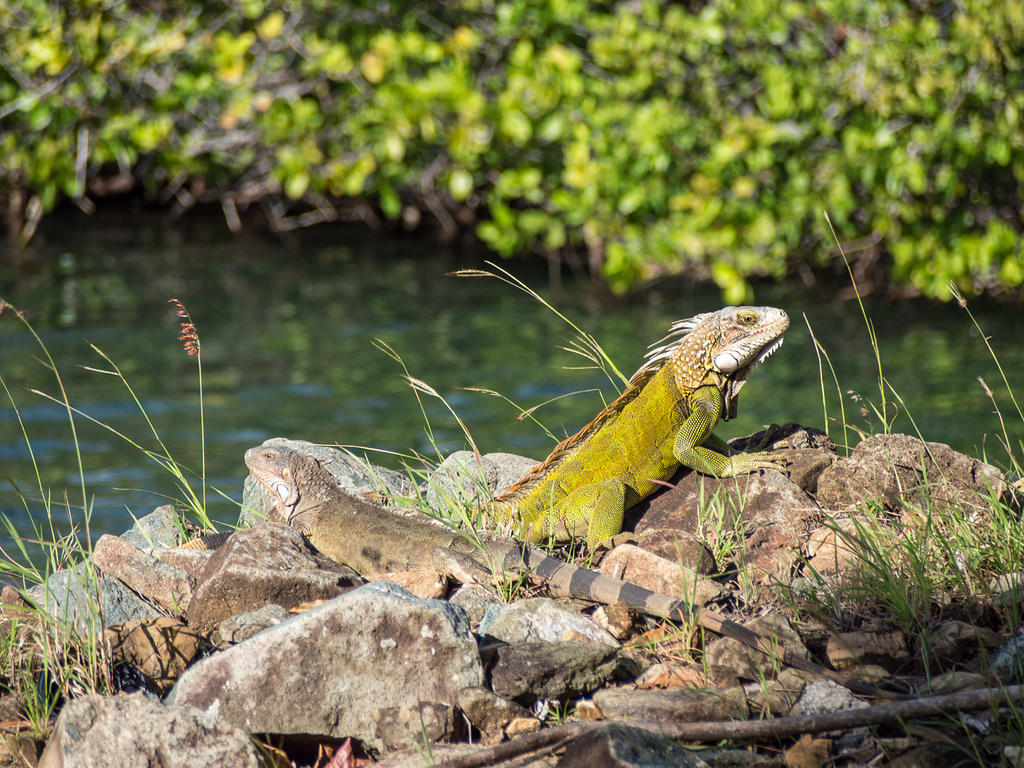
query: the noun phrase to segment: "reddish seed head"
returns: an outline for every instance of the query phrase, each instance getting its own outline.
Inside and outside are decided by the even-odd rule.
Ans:
[[[180,300],[173,298],[168,301],[177,307],[177,316],[184,319],[180,324],[180,332],[178,340],[184,342],[184,349],[189,356],[194,356],[200,353],[200,344],[198,334],[189,314]]]

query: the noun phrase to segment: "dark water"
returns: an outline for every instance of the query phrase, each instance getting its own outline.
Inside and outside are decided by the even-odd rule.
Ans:
[[[201,343],[208,486],[239,498],[245,449],[272,435],[372,447],[385,451],[374,460],[398,468],[401,454],[435,457],[467,445],[459,426],[438,400],[423,398],[434,442],[400,366],[372,343],[380,337],[400,355],[411,374],[439,390],[468,427],[481,451],[510,451],[543,458],[553,440],[504,401],[463,388],[489,387],[526,408],[578,389],[586,392],[543,407],[536,415],[556,436],[577,430],[615,393],[607,378],[595,370],[566,370],[588,362],[561,349],[574,338],[570,328],[530,297],[496,280],[456,279],[447,272],[478,263],[478,257],[409,237],[382,236],[354,227],[321,228],[287,240],[257,233],[234,237],[218,220],[193,217],[172,224],[160,219],[68,217],[49,221],[28,252],[33,263],[15,268],[12,253],[0,252],[0,295],[25,312],[57,366],[72,405],[150,450],[159,447],[122,380],[86,369],[111,367],[89,345],[93,343],[118,365],[175,460],[197,472],[202,468],[197,364],[177,339],[179,322],[167,300],[178,297],[192,313]],[[76,414],[77,448],[65,409],[29,392],[32,388],[59,395],[56,377],[40,363],[45,353],[9,309],[0,316],[0,373],[18,409],[0,389],[0,509],[23,535],[46,514],[19,417],[39,468],[43,488],[56,503],[68,495],[74,520],[82,525],[82,493],[77,454],[81,454],[92,533],[119,532],[177,492],[172,478],[136,446]],[[880,346],[883,373],[904,404],[886,392],[893,430],[915,432],[1005,466],[999,420],[977,377],[994,389],[1017,453],[1024,430],[981,338],[962,309],[916,301],[867,304]],[[753,376],[743,393],[739,418],[717,430],[724,438],[744,434],[771,422],[825,426],[818,363],[803,315],[835,365],[848,420],[867,432],[880,431],[877,368],[859,306],[789,286],[759,285],[756,301],[785,307],[794,321],[784,347]],[[566,280],[558,307],[599,341],[627,377],[640,364],[645,345],[660,338],[672,320],[721,306],[717,291],[680,281],[662,283],[640,301],[610,303],[594,300],[586,286]],[[1017,393],[1024,398],[1021,307],[980,305],[973,308]],[[516,262],[515,273],[547,296],[547,270]],[[825,397],[830,419],[840,418],[840,396],[826,366]],[[212,517],[234,519],[233,503],[208,490]],[[837,442],[857,439],[833,422],[828,428]],[[57,507],[67,528],[67,508]]]

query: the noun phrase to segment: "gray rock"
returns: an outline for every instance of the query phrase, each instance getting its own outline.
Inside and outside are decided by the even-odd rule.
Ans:
[[[835,682],[829,681],[820,681],[807,684],[795,708],[800,715],[816,715],[870,706],[865,702],[855,698],[851,691]]]
[[[276,604],[270,603],[256,610],[230,617],[221,622],[217,629],[215,640],[223,644],[237,644],[272,626],[279,624],[289,618],[290,614],[288,610]]]
[[[471,585],[462,585],[448,598],[448,602],[462,607],[466,612],[472,625],[478,626],[486,613],[491,607],[501,607],[490,595],[479,588]]]
[[[531,716],[525,708],[483,687],[467,687],[458,692],[456,702],[459,709],[482,734],[484,744],[497,744],[508,735],[506,729],[515,721],[522,723],[529,723],[531,728],[539,730],[540,722]]]
[[[531,705],[539,699],[573,699],[590,693],[614,675],[618,667],[617,650],[611,646],[573,641],[561,642],[529,642],[497,648],[491,672],[491,688],[495,693],[525,706]]]
[[[65,569],[52,574],[45,583],[30,588],[26,593],[29,599],[59,620],[67,622],[82,633],[92,633],[101,629],[137,619],[149,618],[161,615],[159,611],[141,599],[115,579],[103,576],[91,563],[80,563],[73,568]]]
[[[604,717],[609,720],[660,721],[708,721],[746,718],[747,712],[746,698],[741,686],[706,689],[693,689],[633,690],[626,688],[610,688],[597,691],[592,700]]]
[[[1015,636],[997,652],[989,671],[1006,685],[1024,683],[1024,636]]]
[[[266,440],[262,445],[287,447],[314,456],[337,480],[340,486],[354,495],[374,491],[402,497],[410,495],[414,489],[413,483],[402,473],[374,465],[342,449],[296,440],[278,437]],[[273,511],[277,501],[250,474],[245,479],[243,488],[242,509],[238,523],[240,527],[247,527],[266,519],[277,520]]]
[[[832,681],[809,682],[794,707],[794,714],[810,716],[846,710],[864,708],[870,706],[868,702],[858,699],[846,688]],[[821,734],[826,737],[835,738],[844,737],[847,743],[866,737],[871,732],[865,726],[842,731],[831,731]],[[920,765],[915,762],[908,765]]]
[[[39,768],[148,768],[159,765],[163,768],[257,768],[261,763],[255,746],[244,731],[228,724],[216,714],[183,707],[166,707],[141,693],[111,697],[88,694],[67,703],[58,718],[51,738],[39,762]]]
[[[164,549],[176,547],[182,542],[182,530],[180,525],[179,516],[172,505],[162,505],[149,514],[136,520],[132,528],[125,532],[119,537],[137,547],[142,548],[152,547],[158,549]]]
[[[169,702],[215,712],[248,731],[359,739],[375,750],[407,745],[423,738],[434,741],[451,731],[457,692],[466,687],[482,685],[484,675],[476,644],[463,610],[440,601],[419,599],[388,582],[376,582],[349,592],[290,619],[193,666],[183,675],[169,696]]]
[[[465,505],[472,506],[486,503],[499,492],[520,479],[528,470],[537,465],[537,461],[526,457],[507,453],[490,453],[479,456],[471,451],[457,451],[448,456],[427,478],[418,489],[429,507],[443,510],[453,506]]]
[[[558,768],[594,768],[598,766],[610,768],[706,768],[706,764],[688,750],[663,737],[641,728],[617,723],[608,723],[589,730],[568,744],[564,757],[558,762]]]
[[[747,696],[749,713],[754,717],[776,717],[790,715],[806,684],[798,672],[787,667],[779,671],[776,679],[767,679],[749,683],[744,687]]]
[[[204,634],[210,631],[226,618],[254,610],[268,603],[274,603],[287,609],[306,601],[331,598],[361,582],[352,570],[326,557],[310,546],[300,533],[280,523],[265,523],[253,528],[236,531],[213,554],[199,575],[187,613],[188,624]]]
[[[549,598],[530,598],[507,605],[495,606],[489,609],[480,623],[479,634],[488,635],[510,644],[529,642],[555,642],[565,640],[583,640],[616,648],[620,645],[607,631],[599,627],[591,620]]]

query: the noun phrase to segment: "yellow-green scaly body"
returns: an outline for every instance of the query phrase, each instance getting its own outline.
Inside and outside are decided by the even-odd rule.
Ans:
[[[781,461],[768,452],[728,455],[729,448],[712,431],[719,422],[736,416],[738,394],[753,368],[779,347],[790,320],[784,311],[771,307],[729,307],[675,323],[663,343],[648,353],[646,363],[633,375],[625,391],[580,432],[559,444],[548,458],[496,498],[491,515],[518,528],[517,538],[536,543],[552,539],[559,542],[585,537],[591,550],[621,532],[624,511],[650,494],[682,465],[718,477],[728,477],[762,468],[780,468]]]

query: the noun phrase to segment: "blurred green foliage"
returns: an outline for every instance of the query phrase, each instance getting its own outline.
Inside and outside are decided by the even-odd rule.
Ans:
[[[731,302],[746,298],[748,277],[827,266],[839,256],[822,211],[827,211],[856,268],[900,288],[947,299],[951,279],[967,294],[1012,290],[1024,281],[1021,233],[1024,216],[1024,4],[1002,0],[717,0],[679,4],[637,0],[604,4],[575,0],[456,0],[449,3],[232,0],[177,4],[148,0],[9,0],[0,20],[0,186],[9,227],[29,236],[36,220],[66,197],[88,208],[90,197],[140,186],[162,201],[221,200],[227,214],[258,200],[278,228],[329,219],[354,208],[413,226],[426,214],[450,232],[468,226],[501,255],[554,251],[598,269],[617,290],[663,273],[685,271],[714,278]]]

